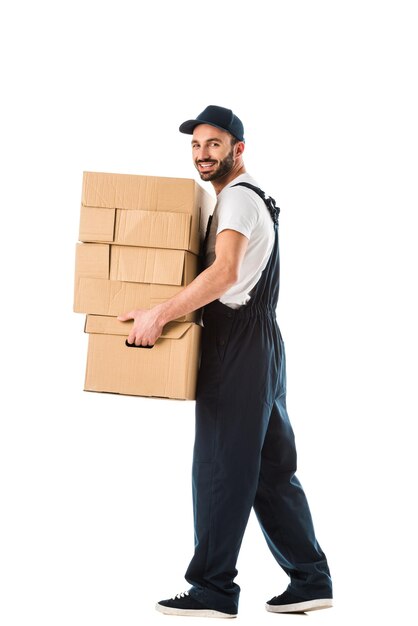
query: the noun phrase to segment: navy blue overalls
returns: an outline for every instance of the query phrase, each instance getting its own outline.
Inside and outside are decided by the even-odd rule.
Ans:
[[[193,586],[188,592],[198,600],[218,611],[237,612],[240,587],[233,581],[237,574],[236,564],[244,532],[253,506],[270,549],[277,562],[290,577],[289,590],[305,599],[331,597],[331,581],[326,558],[315,537],[311,516],[305,494],[296,476],[296,452],[294,436],[286,408],[286,371],[284,345],[276,319],[279,288],[279,266],[278,224],[274,219],[275,239],[270,258],[247,304],[238,309],[233,309],[216,300],[204,307],[203,322],[202,358],[198,379],[196,403],[196,430],[192,472],[195,536],[195,552],[186,573],[186,580]],[[259,194],[269,207],[263,192],[250,186]]]

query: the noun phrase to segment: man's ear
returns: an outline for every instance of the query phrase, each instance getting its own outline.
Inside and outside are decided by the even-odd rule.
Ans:
[[[240,141],[235,144],[235,148],[236,152],[235,153],[237,157],[241,156],[243,153],[245,149],[245,143]]]

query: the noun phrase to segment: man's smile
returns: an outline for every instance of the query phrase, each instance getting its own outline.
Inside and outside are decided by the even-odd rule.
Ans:
[[[198,162],[198,167],[203,170],[207,170],[212,168],[216,163],[215,161],[212,161],[208,162]]]

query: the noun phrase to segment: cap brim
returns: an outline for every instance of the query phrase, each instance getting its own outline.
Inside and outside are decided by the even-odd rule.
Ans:
[[[180,125],[179,130],[181,132],[187,134],[193,134],[194,129],[197,125],[203,123],[197,120],[188,120],[186,121]]]

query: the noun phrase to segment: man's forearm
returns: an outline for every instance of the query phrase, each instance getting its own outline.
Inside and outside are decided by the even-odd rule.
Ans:
[[[159,319],[164,325],[170,321],[178,318],[202,307],[223,295],[237,280],[236,275],[228,268],[219,266],[215,261],[212,265],[197,276],[193,281],[174,297],[157,306]]]
[[[123,322],[135,320],[127,340],[131,344],[146,346],[154,345],[156,341],[161,335],[166,324],[204,306],[220,297],[233,285],[237,282],[243,257],[247,246],[248,240],[244,235],[232,229],[225,229],[216,236],[215,261],[174,297],[149,309],[136,309],[118,316],[119,321]]]

